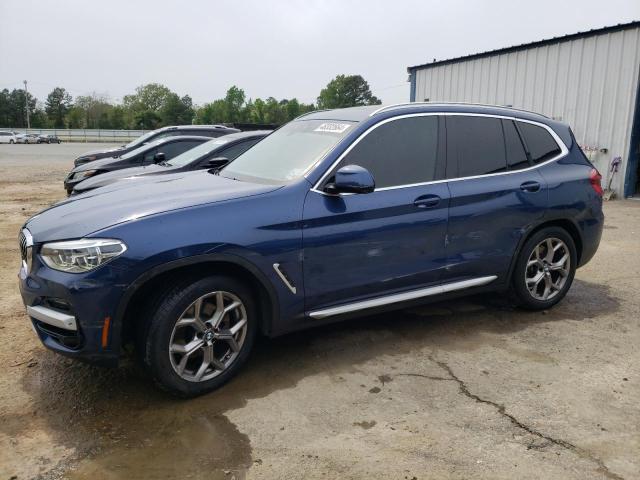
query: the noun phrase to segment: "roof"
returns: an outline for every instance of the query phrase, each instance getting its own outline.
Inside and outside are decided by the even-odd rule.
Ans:
[[[302,115],[297,119],[312,120],[336,120],[353,121],[358,122],[364,120],[370,116],[370,114],[381,107],[380,105],[375,105],[371,106],[365,106],[334,109],[313,111]]]
[[[252,130],[248,131],[232,133],[219,137],[211,138],[212,141],[219,140],[224,140],[226,143],[245,138],[262,137],[270,134],[273,130]]]
[[[214,124],[216,125],[178,125],[162,127],[162,128],[158,130],[167,130],[188,129],[192,129],[215,130],[238,130],[233,128],[222,125]]]
[[[615,25],[566,35],[518,45],[452,58],[408,67],[407,70],[410,74],[414,70],[422,68],[427,68],[464,61],[517,51],[574,40],[594,36],[635,28],[640,28],[640,21],[632,21],[632,22]]]

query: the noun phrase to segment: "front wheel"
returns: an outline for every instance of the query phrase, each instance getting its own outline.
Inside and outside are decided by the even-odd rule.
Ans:
[[[10,144],[14,144],[14,140],[12,138],[9,142]]]
[[[575,244],[572,238],[564,229],[557,227],[549,227],[536,232],[524,245],[520,252],[512,277],[512,289],[518,302],[522,307],[533,310],[542,310],[550,308],[563,299],[572,284],[577,266],[577,256]]]
[[[183,284],[164,294],[150,313],[151,317],[143,337],[144,362],[155,380],[162,388],[180,396],[189,397],[199,395],[218,388],[234,376],[247,359],[252,348],[257,330],[256,311],[251,293],[241,282],[229,277],[214,276]]]

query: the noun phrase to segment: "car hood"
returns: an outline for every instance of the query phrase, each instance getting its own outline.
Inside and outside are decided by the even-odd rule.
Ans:
[[[104,149],[100,149],[88,151],[78,156],[78,158],[80,158],[98,154],[101,154],[115,152],[122,150],[123,150],[123,147],[114,147],[116,148]]]
[[[99,159],[93,161],[82,164],[74,168],[70,173],[74,173],[84,171],[100,169],[100,168],[112,165],[113,163],[122,160],[118,157],[109,157],[105,158]]]
[[[105,186],[126,178],[134,177],[141,176],[153,173],[171,173],[180,167],[166,167],[153,164],[147,166],[127,168],[104,173],[94,177],[91,177],[77,184],[74,188],[74,193],[82,193],[96,188]]]
[[[124,188],[109,186],[79,195],[70,197],[52,206],[28,220],[25,226],[31,232],[35,242],[80,238],[92,233],[117,224],[156,214],[190,207],[263,194],[281,188],[276,185],[267,185],[238,181],[211,174],[205,171],[196,171],[170,175],[150,175],[144,182],[144,188],[136,187]]]

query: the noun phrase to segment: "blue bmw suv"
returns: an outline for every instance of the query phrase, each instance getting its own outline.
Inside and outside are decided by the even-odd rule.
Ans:
[[[246,360],[258,334],[272,336],[374,312],[487,291],[510,292],[524,309],[548,309],[562,299],[570,288],[576,269],[589,261],[598,247],[603,226],[601,177],[580,150],[569,126],[537,114],[500,107],[454,104],[409,104],[383,107],[363,107],[307,113],[279,129],[222,169],[166,175],[131,186],[120,182],[60,202],[28,220],[19,234],[22,262],[19,275],[21,294],[35,331],[46,347],[67,356],[103,364],[116,364],[125,344],[133,344],[139,357],[161,388],[189,397],[215,389],[235,375]]]

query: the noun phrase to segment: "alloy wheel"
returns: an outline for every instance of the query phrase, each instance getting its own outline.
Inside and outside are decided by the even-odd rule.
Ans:
[[[184,311],[174,326],[169,343],[169,354],[172,367],[179,376],[187,381],[200,382],[209,380],[221,374],[236,360],[247,336],[248,321],[245,306],[236,295],[223,291],[214,291],[198,298]]]
[[[571,258],[570,251],[565,242],[557,238],[547,238],[540,242],[533,250],[528,259],[525,271],[525,280],[527,288],[532,297],[538,300],[547,301],[555,297],[562,290],[566,283],[570,272],[571,264]]]

